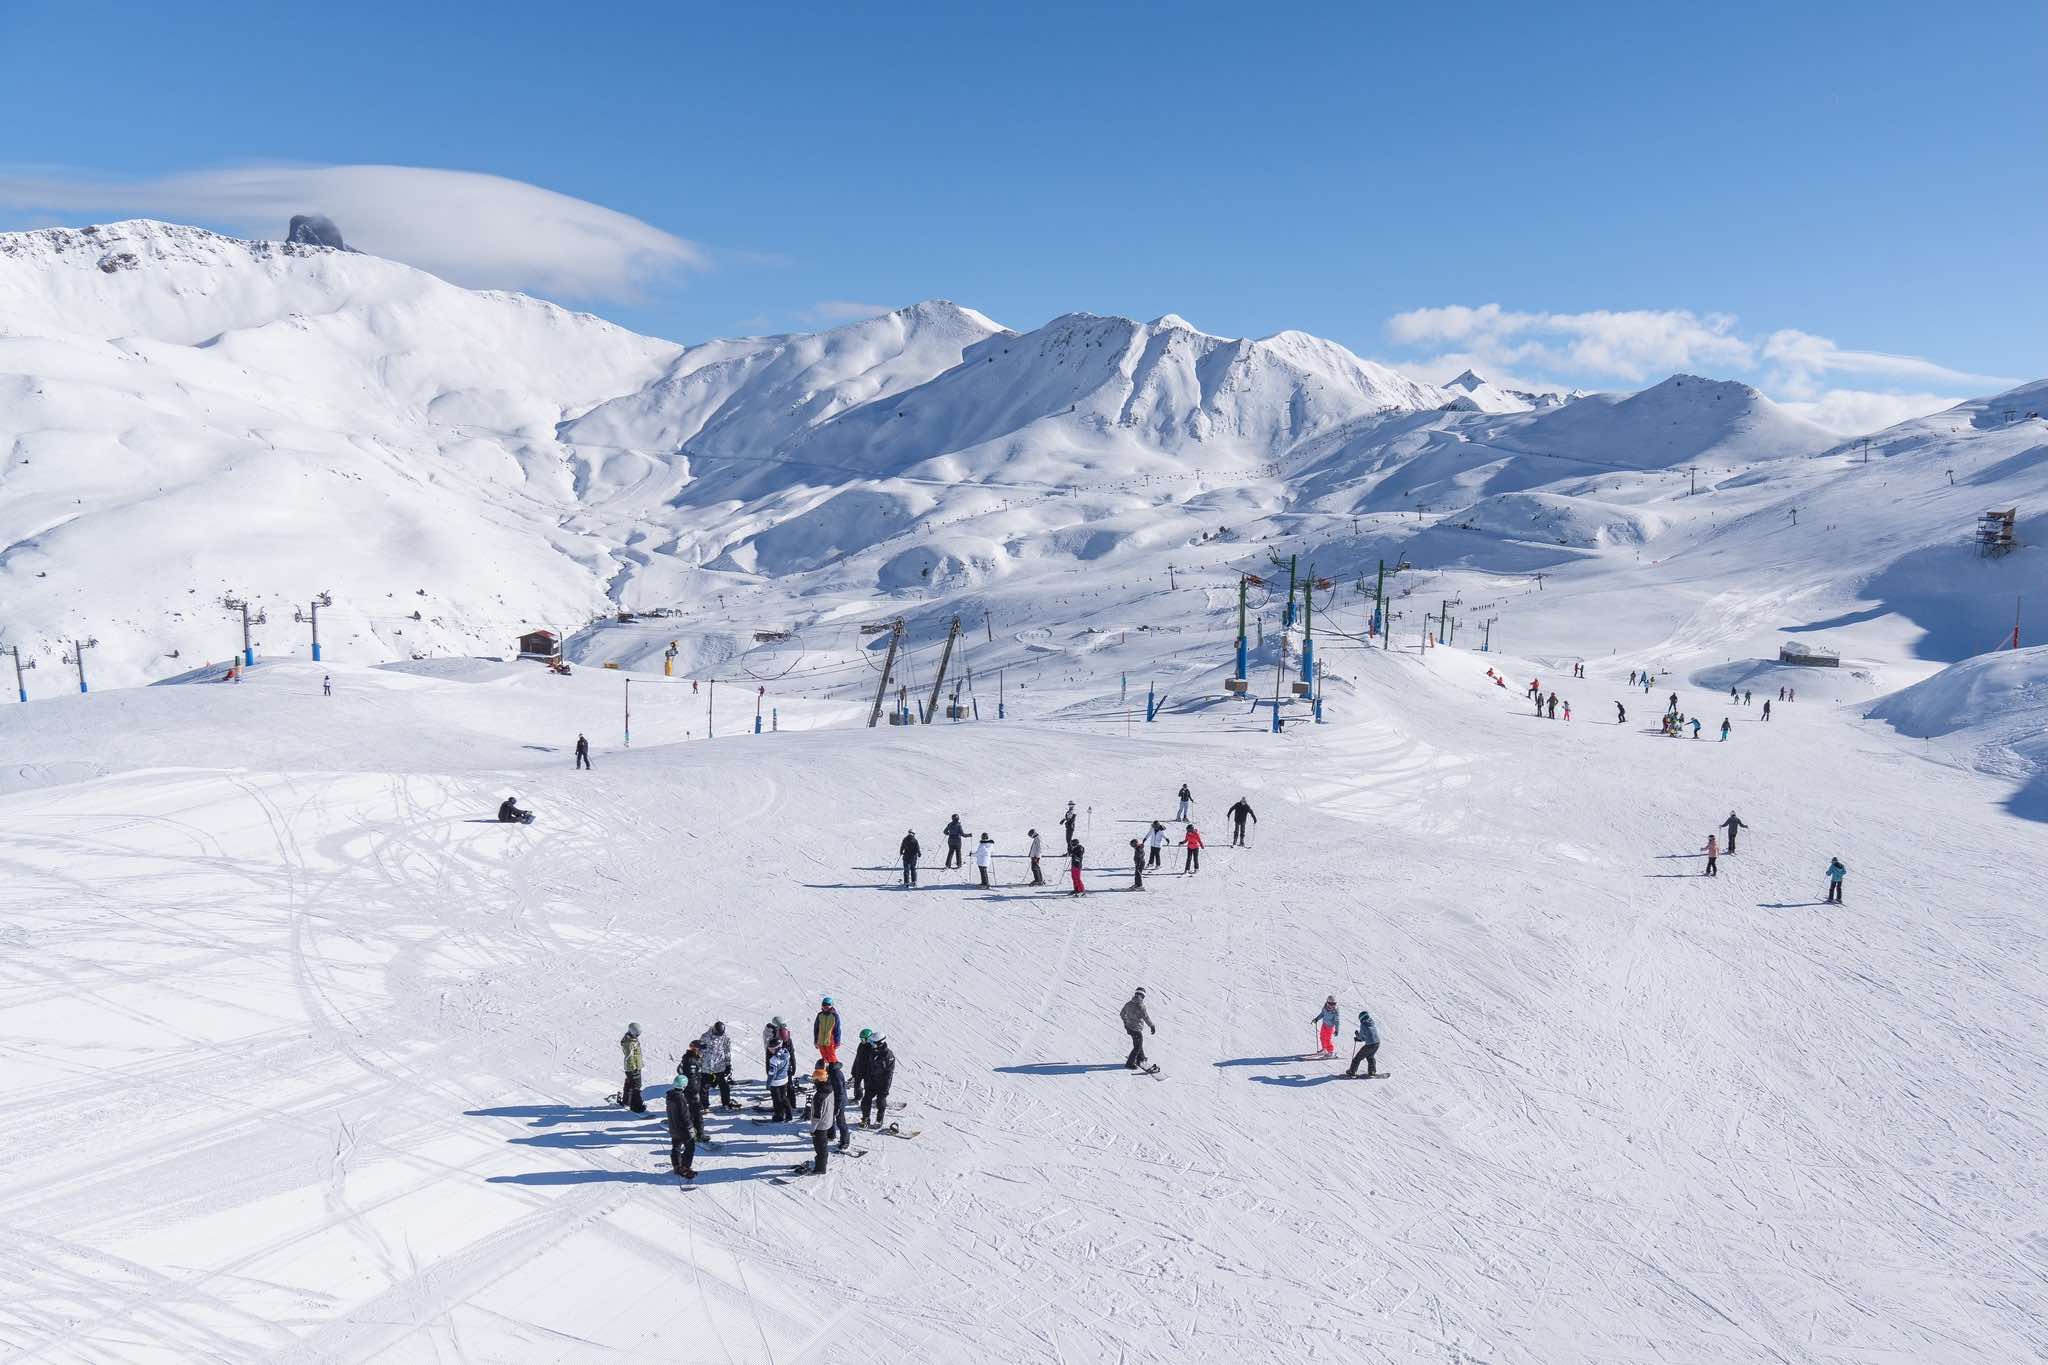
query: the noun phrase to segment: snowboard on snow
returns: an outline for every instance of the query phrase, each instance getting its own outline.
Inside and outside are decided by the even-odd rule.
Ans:
[[[1132,1069],[1134,1074],[1141,1074],[1163,1079],[1160,1064],[1146,1064]]]
[[[920,1135],[921,1130],[903,1130],[898,1124],[892,1123],[886,1127],[875,1130],[890,1136],[905,1139],[913,1139]]]
[[[1370,1075],[1360,1074],[1346,1077],[1350,1079],[1369,1080],[1381,1080],[1390,1078],[1392,1073],[1388,1070],[1382,1070]]]

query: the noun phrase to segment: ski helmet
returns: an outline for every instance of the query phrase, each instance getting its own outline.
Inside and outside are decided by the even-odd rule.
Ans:
[[[786,1027],[785,1022],[781,1016],[777,1015],[772,1017],[771,1023],[778,1028]]]
[[[640,1035],[641,1031],[640,1025],[636,1022],[629,1022],[626,1031],[628,1036],[637,1037]]]
[[[873,1030],[863,1028],[859,1033],[859,1038],[863,1041],[869,1041],[873,1036]]]
[[[822,997],[821,1006],[831,1007],[834,1003],[833,998],[829,995]]]
[[[1134,994],[1139,997],[1142,997],[1146,995],[1146,990],[1143,986],[1136,988]]]

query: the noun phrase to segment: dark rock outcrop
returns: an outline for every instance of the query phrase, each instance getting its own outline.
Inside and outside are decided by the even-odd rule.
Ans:
[[[286,241],[292,245],[325,247],[337,250],[348,250],[337,225],[328,217],[316,213],[292,216]]]

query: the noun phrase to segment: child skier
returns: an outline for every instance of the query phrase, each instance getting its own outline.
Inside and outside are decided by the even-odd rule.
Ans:
[[[1359,1044],[1346,1073],[1350,1077],[1356,1077],[1358,1064],[1363,1060],[1367,1067],[1367,1079],[1376,1077],[1376,1056],[1380,1040],[1376,1027],[1369,1010],[1361,1010],[1357,1017],[1358,1021],[1353,1040]]]
[[[1846,875],[1846,867],[1837,856],[1831,859],[1826,872],[1829,885],[1826,898],[1827,903],[1839,904],[1843,903],[1843,882]]]
[[[1190,822],[1187,827],[1185,835],[1181,842],[1185,849],[1183,875],[1199,872],[1200,855],[1203,845],[1202,837],[1198,829]]]
[[[1718,839],[1715,835],[1710,834],[1705,844],[1706,864],[1703,875],[1709,877],[1717,876]]]
[[[1070,839],[1068,845],[1068,855],[1070,863],[1071,895],[1077,897],[1084,895],[1085,891],[1082,875],[1085,849],[1081,843]]]
[[[1334,1045],[1335,1033],[1340,1021],[1340,1014],[1334,995],[1327,997],[1320,1011],[1310,1021],[1318,1025],[1318,1050],[1321,1057],[1332,1058],[1336,1055]]]
[[[990,865],[993,847],[993,841],[987,832],[982,832],[975,849],[974,857],[979,877],[980,887],[990,888]]]

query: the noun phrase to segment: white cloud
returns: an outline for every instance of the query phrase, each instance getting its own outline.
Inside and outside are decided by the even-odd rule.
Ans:
[[[1830,389],[1804,400],[1785,401],[1780,404],[1789,412],[1844,436],[1858,436],[1881,430],[1899,422],[1945,410],[1960,401],[1957,397],[1925,393],[1894,394],[1860,390]]]
[[[1858,435],[1951,406],[1964,398],[2010,388],[2020,380],[1963,372],[1924,358],[1842,348],[1829,338],[1796,329],[1780,329],[1758,339],[1742,336],[1734,316],[1677,310],[1599,310],[1577,313],[1511,311],[1498,304],[1452,305],[1411,310],[1389,318],[1385,328],[1391,341],[1426,352],[1395,363],[1440,382],[1469,367],[1505,388],[1597,387],[1615,380],[1632,387],[1679,370],[1745,378],[1800,416],[1846,435]],[[1863,382],[1855,387],[1837,386],[1840,379]]]
[[[1517,365],[1574,376],[1579,382],[1600,376],[1636,382],[1677,369],[1752,364],[1753,347],[1734,333],[1735,318],[1722,314],[1698,315],[1686,310],[1599,310],[1574,314],[1514,312],[1490,303],[1476,308],[1458,305],[1413,310],[1393,316],[1386,325],[1391,340],[1408,345],[1459,343],[1460,352],[1481,358],[1494,367]]]
[[[800,315],[809,323],[829,325],[859,321],[881,316],[894,310],[889,305],[866,303],[847,300],[819,300]]]
[[[703,248],[624,213],[519,181],[482,173],[423,167],[366,165],[268,166],[180,173],[138,180],[0,172],[0,207],[43,212],[154,216],[213,224],[257,236],[281,238],[293,213],[321,213],[335,220],[352,247],[414,265],[468,287],[521,289],[568,299],[632,299],[652,284],[709,264]]]

